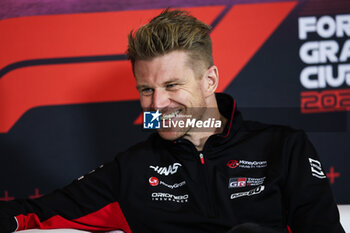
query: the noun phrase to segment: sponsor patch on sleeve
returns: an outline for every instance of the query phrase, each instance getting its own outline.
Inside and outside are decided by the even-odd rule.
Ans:
[[[322,179],[326,178],[326,176],[322,170],[322,167],[320,161],[309,158],[310,168],[311,166],[311,171],[312,175],[320,179]]]

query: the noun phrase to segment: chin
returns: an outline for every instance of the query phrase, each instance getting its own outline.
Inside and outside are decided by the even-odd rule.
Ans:
[[[179,129],[174,129],[170,130],[158,130],[158,134],[161,135],[159,136],[166,140],[172,141],[177,139],[185,135],[185,131],[179,131]]]

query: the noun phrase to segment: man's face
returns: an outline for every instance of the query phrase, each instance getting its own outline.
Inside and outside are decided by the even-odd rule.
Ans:
[[[201,119],[205,110],[206,105],[204,92],[202,78],[196,76],[193,70],[189,65],[187,53],[183,51],[173,51],[169,53],[149,60],[137,60],[134,65],[134,72],[138,89],[140,96],[140,102],[144,111],[154,111],[159,110],[162,114],[162,119],[174,121],[182,119],[181,116],[192,116],[192,118]],[[180,129],[175,126],[170,128],[157,130],[162,138],[169,140],[174,140],[190,132],[192,128]]]

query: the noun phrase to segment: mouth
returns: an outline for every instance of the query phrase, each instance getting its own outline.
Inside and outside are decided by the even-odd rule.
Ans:
[[[179,109],[171,113],[166,113],[162,114],[161,119],[162,120],[168,120],[176,117],[179,116],[182,111],[182,110]]]

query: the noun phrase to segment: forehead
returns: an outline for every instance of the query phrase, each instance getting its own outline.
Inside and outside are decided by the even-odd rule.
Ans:
[[[166,81],[173,78],[180,78],[184,76],[193,75],[193,71],[189,66],[189,58],[187,53],[183,51],[173,51],[171,52],[154,58],[149,60],[136,60],[134,66],[134,71],[135,77],[137,82],[159,82]]]

